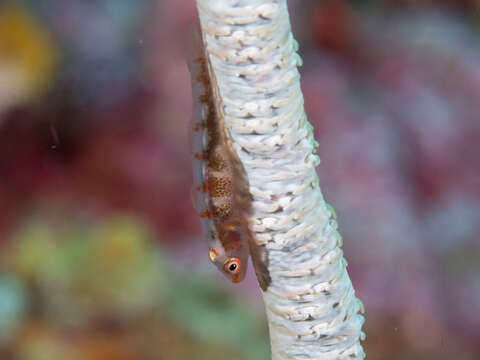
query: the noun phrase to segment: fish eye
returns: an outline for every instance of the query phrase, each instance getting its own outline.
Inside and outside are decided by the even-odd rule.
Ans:
[[[225,262],[224,267],[225,271],[229,273],[234,275],[239,273],[241,268],[241,264],[239,259],[235,258],[230,258]]]

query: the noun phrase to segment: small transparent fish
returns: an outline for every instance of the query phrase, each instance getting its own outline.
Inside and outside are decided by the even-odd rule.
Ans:
[[[208,58],[203,51],[199,34],[197,33],[194,58],[189,65],[192,78],[192,84],[194,101],[192,141],[193,159],[193,177],[194,183],[192,191],[193,203],[200,216],[203,230],[209,244],[209,257],[219,270],[233,282],[239,282],[243,280],[246,274],[251,236],[248,226],[247,216],[251,202],[246,177],[241,163],[232,147],[229,133],[224,126],[224,113],[215,77]]]

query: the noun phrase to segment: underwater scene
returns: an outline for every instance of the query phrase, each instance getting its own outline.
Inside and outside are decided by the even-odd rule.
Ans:
[[[259,360],[271,358],[267,321],[261,292],[252,266],[241,284],[230,283],[211,263],[200,220],[192,204],[192,91],[188,65],[192,23],[198,21],[195,0],[61,0],[0,0],[0,360],[182,360],[199,359]],[[480,356],[480,2],[473,0],[305,0],[288,2],[292,28],[304,64],[299,68],[307,118],[313,125],[321,163],[317,170],[324,199],[335,208],[349,274],[357,296],[365,304],[364,347],[368,359],[413,360],[479,360]]]

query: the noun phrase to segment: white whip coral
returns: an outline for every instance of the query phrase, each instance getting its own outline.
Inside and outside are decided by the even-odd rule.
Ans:
[[[224,114],[224,126],[230,135],[233,147],[245,170],[252,199],[250,227],[253,237],[250,250],[263,292],[269,324],[273,359],[361,359],[365,356],[360,344],[363,306],[356,297],[347,272],[334,210],[324,202],[315,169],[320,160],[314,153],[316,145],[311,126],[305,116],[297,66],[302,62],[296,51],[298,46],[291,32],[286,0],[197,0],[205,50],[217,83]]]

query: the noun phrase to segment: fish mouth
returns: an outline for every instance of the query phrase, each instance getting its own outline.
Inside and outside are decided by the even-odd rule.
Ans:
[[[246,274],[234,274],[236,275],[231,275],[231,281],[234,283],[238,283],[242,281],[244,279],[245,275]]]

